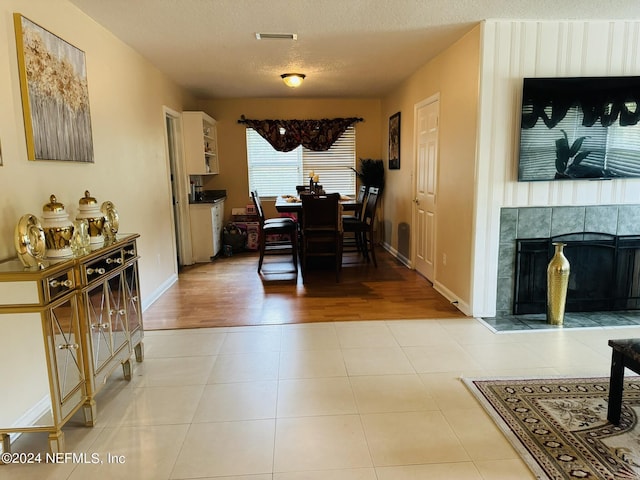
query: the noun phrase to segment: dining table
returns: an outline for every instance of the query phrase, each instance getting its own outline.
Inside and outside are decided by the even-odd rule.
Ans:
[[[280,195],[276,198],[275,205],[276,210],[280,213],[293,213],[302,214],[302,203],[300,197],[295,195]],[[362,203],[351,197],[341,195],[340,201],[343,211],[355,211],[362,207]]]

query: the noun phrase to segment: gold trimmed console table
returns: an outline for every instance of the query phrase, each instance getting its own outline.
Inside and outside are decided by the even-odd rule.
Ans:
[[[65,451],[63,425],[82,407],[85,424],[92,427],[96,417],[95,396],[115,369],[121,364],[126,380],[131,379],[131,358],[134,353],[138,362],[143,361],[143,329],[138,274],[137,234],[120,235],[84,256],[51,260],[42,268],[24,267],[18,259],[0,262],[0,335],[2,402],[0,410],[0,436],[3,452],[10,452],[10,434],[20,432],[49,432],[49,449],[54,453]]]

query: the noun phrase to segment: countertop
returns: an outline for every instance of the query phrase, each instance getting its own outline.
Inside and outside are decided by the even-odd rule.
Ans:
[[[189,205],[207,204],[211,204],[218,203],[226,199],[226,190],[205,190],[203,193],[202,199],[194,201],[189,200]]]

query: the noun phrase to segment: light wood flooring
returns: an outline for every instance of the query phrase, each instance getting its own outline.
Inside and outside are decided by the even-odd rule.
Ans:
[[[414,271],[409,269],[384,250],[377,248],[378,267],[368,264],[355,253],[345,253],[340,282],[336,283],[332,268],[309,271],[304,285],[301,276],[287,271],[293,269],[289,256],[269,256],[265,259],[262,276],[257,273],[258,254],[253,252],[218,258],[211,262],[183,268],[180,272],[178,281],[143,313],[145,330],[302,323],[332,321],[461,318],[465,316],[433,288],[431,283]]]

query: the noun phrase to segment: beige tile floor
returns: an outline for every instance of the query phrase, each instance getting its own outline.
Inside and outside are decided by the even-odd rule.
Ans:
[[[495,334],[475,319],[449,319],[445,320],[352,322],[147,332],[145,338],[145,362],[135,365],[132,381],[127,382],[117,370],[97,397],[98,417],[94,428],[83,427],[75,419],[65,427],[68,451],[99,455],[104,464],[0,465],[0,479],[150,479],[320,480],[515,479],[534,478],[511,446],[460,381],[460,377],[515,376],[607,376],[611,359],[607,339],[638,336],[638,328],[604,329]],[[27,434],[14,441],[13,452],[46,452],[46,434]],[[122,456],[124,464],[107,463],[107,455]]]

